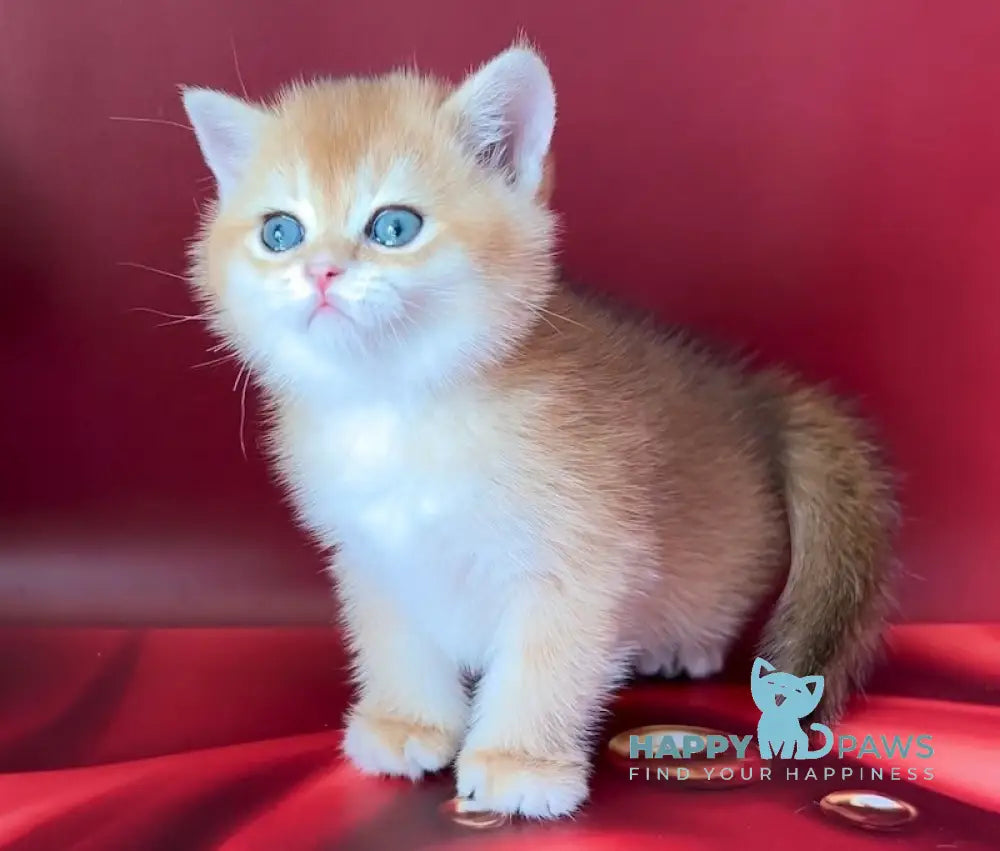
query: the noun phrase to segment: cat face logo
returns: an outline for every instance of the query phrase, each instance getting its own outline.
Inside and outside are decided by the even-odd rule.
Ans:
[[[751,689],[753,700],[762,713],[757,729],[758,746],[761,756],[765,759],[776,757],[799,759],[816,759],[830,754],[834,741],[832,732],[827,725],[812,723],[810,729],[824,734],[826,741],[818,750],[809,750],[808,734],[801,728],[800,719],[810,714],[818,705],[824,691],[824,676],[799,677],[778,671],[767,661],[758,657],[754,662],[751,674]]]

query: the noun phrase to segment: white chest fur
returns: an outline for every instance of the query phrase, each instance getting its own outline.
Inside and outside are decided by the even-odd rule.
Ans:
[[[344,569],[366,571],[413,624],[430,633],[453,659],[477,668],[495,634],[512,579],[530,566],[534,549],[529,520],[510,487],[512,444],[502,437],[486,406],[461,399],[445,404],[398,405],[384,402],[365,402],[323,410],[301,409],[284,425],[285,449],[302,518],[327,541],[342,547]]]

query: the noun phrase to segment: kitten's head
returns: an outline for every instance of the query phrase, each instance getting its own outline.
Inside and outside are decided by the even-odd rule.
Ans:
[[[202,88],[184,90],[184,104],[206,161],[217,181],[218,201],[194,250],[194,281],[216,319],[217,330],[273,384],[307,385],[354,377],[379,382],[440,382],[502,357],[527,334],[551,291],[554,220],[548,208],[548,153],[555,117],[555,98],[549,73],[537,53],[517,46],[496,57],[456,88],[412,73],[295,85],[266,107]]]

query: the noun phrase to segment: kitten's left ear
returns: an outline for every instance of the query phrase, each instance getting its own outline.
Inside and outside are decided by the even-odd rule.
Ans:
[[[216,178],[220,200],[229,195],[243,178],[259,140],[260,131],[268,115],[263,110],[238,98],[221,92],[195,88],[184,88],[182,94],[184,107],[191,122],[205,161]]]
[[[554,129],[556,104],[553,83],[545,63],[533,49],[517,46],[503,52],[471,75],[448,100],[446,106],[458,111],[463,139],[472,154],[488,168],[503,170],[516,188],[532,195],[542,188],[545,162]]]

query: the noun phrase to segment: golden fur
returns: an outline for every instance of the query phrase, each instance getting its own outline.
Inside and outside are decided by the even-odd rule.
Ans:
[[[337,553],[333,567],[360,693],[349,717],[344,751],[364,770],[417,777],[455,760],[458,790],[487,808],[545,817],[573,811],[586,797],[589,740],[610,693],[630,671],[712,675],[751,614],[779,583],[791,552],[790,575],[765,635],[764,651],[781,671],[827,676],[821,715],[834,719],[872,659],[889,599],[893,505],[890,487],[862,426],[834,399],[776,372],[752,374],[706,348],[573,294],[556,279],[553,263],[555,220],[548,206],[554,172],[547,145],[555,110],[547,73],[536,55],[522,46],[503,54],[459,87],[409,74],[322,82],[290,88],[271,106],[254,108],[213,93],[188,92],[186,103],[207,160],[219,178],[221,198],[194,250],[194,279],[224,338],[247,360],[274,405],[274,456],[304,524]],[[363,221],[381,203],[405,204],[426,213],[424,240],[394,252],[364,240]],[[316,320],[301,264],[320,254],[344,267],[342,317]],[[261,216],[286,203],[300,211],[309,238],[302,249],[270,257],[257,244]]]

